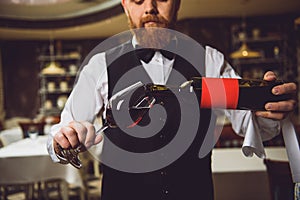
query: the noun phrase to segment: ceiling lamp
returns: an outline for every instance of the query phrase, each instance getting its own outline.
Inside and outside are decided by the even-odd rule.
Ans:
[[[45,68],[42,70],[42,74],[45,75],[63,74],[65,74],[65,70],[59,66],[56,62],[52,61],[51,61],[49,65]]]
[[[230,56],[232,59],[249,58],[257,58],[262,57],[262,54],[260,52],[251,50],[247,45],[246,42],[243,42],[240,48],[236,51],[230,54]]]
[[[295,23],[296,25],[300,25],[300,18],[299,16],[296,20],[295,18]]]
[[[58,65],[55,61],[54,50],[53,41],[51,38],[49,47],[50,53],[50,62],[47,67],[42,70],[42,74],[45,75],[52,75],[57,74],[62,75],[60,74],[65,74],[65,70]]]
[[[239,39],[242,44],[240,48],[236,51],[230,54],[230,58],[235,59],[252,58],[258,58],[263,57],[262,53],[258,51],[254,51],[250,49],[246,43],[247,38],[246,29],[246,24],[245,17],[242,18],[241,29],[242,29],[240,33],[239,34]],[[250,1],[248,0],[244,0],[243,3],[244,4],[248,3]]]

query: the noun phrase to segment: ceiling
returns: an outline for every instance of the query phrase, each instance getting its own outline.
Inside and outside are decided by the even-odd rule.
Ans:
[[[98,38],[111,36],[120,32],[127,30],[127,20],[122,11],[120,0],[1,0],[0,5],[0,40],[21,39],[49,39],[50,37],[64,39]],[[180,9],[178,19],[192,18],[231,17],[271,15],[278,15],[291,13],[296,14],[300,17],[300,0],[181,0],[182,5]],[[86,18],[84,23],[78,23],[80,18]],[[40,2],[37,4],[32,4],[36,2]],[[54,25],[60,23],[60,26]],[[62,1],[61,3],[55,1]]]

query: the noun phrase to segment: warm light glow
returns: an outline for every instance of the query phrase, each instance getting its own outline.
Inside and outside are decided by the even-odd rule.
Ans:
[[[236,51],[234,52],[229,56],[233,59],[246,58],[257,58],[262,57],[261,53],[257,51],[254,51],[250,50],[246,44],[247,43],[243,43],[241,47]]]
[[[47,74],[65,74],[65,70],[59,66],[53,61],[47,66],[47,67],[42,70],[42,74],[46,75]]]
[[[300,18],[299,16],[296,20],[295,18],[295,23],[296,25],[300,25]]]
[[[248,53],[245,49],[242,53],[243,56],[248,56]]]

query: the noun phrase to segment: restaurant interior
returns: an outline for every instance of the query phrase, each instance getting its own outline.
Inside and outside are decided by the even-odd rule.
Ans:
[[[46,143],[50,127],[60,121],[60,114],[73,87],[75,81],[85,59],[95,47],[115,35],[128,30],[128,23],[119,0],[0,0],[0,7],[0,175],[0,199],[99,199],[101,195],[101,161],[94,156],[102,147],[98,145],[79,156],[84,166],[79,170],[70,165],[54,164],[47,152]],[[298,83],[300,79],[300,0],[226,0],[181,0],[182,5],[179,11],[176,30],[189,36],[202,45],[209,45],[224,53],[225,58],[244,79],[262,79],[264,73],[270,70],[275,71],[280,80]],[[267,158],[249,157],[244,156],[241,150],[243,138],[235,134],[226,119],[220,119],[221,134],[213,149],[212,166],[215,196],[216,200],[242,200],[293,199],[293,183],[283,136],[279,135],[264,143]],[[300,107],[290,115],[299,139],[300,133]],[[107,49],[114,45],[107,43]]]

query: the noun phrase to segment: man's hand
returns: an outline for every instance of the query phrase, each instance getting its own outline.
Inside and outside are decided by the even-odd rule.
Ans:
[[[265,106],[266,111],[257,111],[256,114],[258,116],[276,120],[280,120],[285,118],[291,111],[293,111],[296,105],[296,100],[294,99],[290,99],[285,101],[275,102],[266,103]],[[273,87],[272,92],[275,95],[290,94],[294,94],[291,96],[296,96],[297,88],[296,84],[294,83],[284,83],[284,84]],[[269,71],[267,72],[266,72],[264,76],[264,80],[269,81],[273,81],[277,79],[277,78],[274,72]]]
[[[94,126],[91,123],[87,122],[83,122],[71,121],[68,126],[62,127],[58,133],[54,136],[54,148],[56,152],[58,148],[56,148],[58,144],[63,148],[65,149],[70,148],[76,148],[80,145],[84,145],[85,148],[81,148],[83,152],[84,151],[91,147],[93,145],[97,144],[101,142],[103,138],[101,134],[97,135],[96,134]]]

